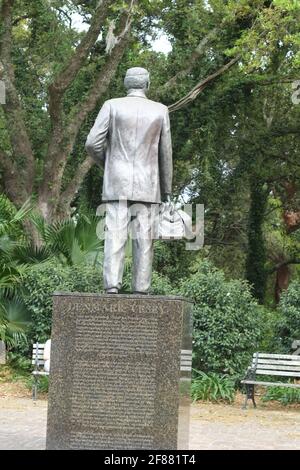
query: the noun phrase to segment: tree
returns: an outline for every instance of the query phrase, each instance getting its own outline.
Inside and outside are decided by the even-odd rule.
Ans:
[[[89,115],[104,98],[124,56],[132,51],[133,57],[140,52],[153,25],[174,8],[177,9],[177,4],[168,0],[157,0],[153,2],[130,0],[124,2],[108,0],[88,2],[55,0],[50,4],[45,0],[37,0],[33,3],[27,0],[2,0],[0,42],[1,77],[6,87],[6,102],[3,107],[0,160],[5,190],[13,202],[19,206],[33,194],[36,199],[37,206],[48,222],[66,216],[70,211],[70,205],[85,176],[93,164],[92,160],[81,151],[78,159],[75,153],[76,146],[82,127]],[[224,54],[216,62],[213,73],[209,73],[188,95],[194,99],[206,86],[236,63],[236,58],[228,62]],[[215,28],[200,31],[205,37],[196,34],[189,46],[195,61],[201,58],[215,35]],[[184,78],[188,78],[192,69],[186,57],[182,67],[177,66],[173,77],[168,76],[165,85],[161,86],[158,95],[162,96]],[[219,10],[216,16],[207,10],[201,0],[194,6],[198,24],[202,14],[216,23],[220,16]],[[90,27],[85,34],[77,32],[72,26],[72,15],[76,11]],[[186,11],[190,2],[178,2],[178,8]],[[185,100],[170,109],[177,109],[186,104]],[[70,160],[73,167],[70,171]]]
[[[0,158],[7,194],[19,206],[36,191],[37,205],[46,220],[56,219],[60,213],[65,215],[83,177],[92,165],[92,161],[87,157],[77,165],[76,172],[71,181],[63,189],[63,178],[68,158],[72,152],[81,126],[90,111],[94,109],[98,101],[105,92],[120,62],[128,43],[135,0],[124,3],[124,8],[110,0],[104,0],[87,7],[80,1],[77,7],[71,5],[71,10],[80,10],[86,15],[92,13],[87,33],[80,38],[80,35],[68,30],[59,14],[70,2],[53,2],[53,6],[41,0],[35,2],[3,0],[1,6],[1,75],[6,87],[6,102],[3,106],[6,123],[7,148],[1,148]],[[92,53],[99,34],[105,31],[109,19],[111,33],[113,21],[117,22],[113,45],[110,43],[109,53],[101,57],[102,66],[95,79],[85,91],[80,101],[67,100],[67,95],[79,73],[99,64],[89,63],[89,57]],[[28,82],[22,83],[23,78],[18,76],[21,72],[16,65],[16,60],[25,61],[28,78],[34,80],[34,93],[40,84],[39,94],[43,94],[37,119],[30,119],[29,113],[33,98],[30,92]],[[41,142],[34,142],[33,129],[37,125],[48,125],[44,156],[39,155]],[[42,54],[48,53],[53,46],[50,41],[54,38],[56,33],[63,44],[54,56],[50,52],[50,64],[42,58]],[[23,50],[20,54],[16,49],[15,41],[18,34],[23,36]],[[62,59],[65,53],[66,58],[61,66],[58,62]],[[37,163],[41,168],[37,176]],[[39,182],[36,189],[36,179],[38,175]],[[39,76],[33,76],[40,72]],[[74,48],[72,42],[76,44]]]

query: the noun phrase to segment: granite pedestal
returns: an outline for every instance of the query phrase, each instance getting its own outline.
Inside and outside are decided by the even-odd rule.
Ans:
[[[178,297],[131,295],[108,295],[73,293],[56,293],[54,297],[49,400],[47,434],[47,449],[188,449],[191,362],[192,304],[183,298]]]

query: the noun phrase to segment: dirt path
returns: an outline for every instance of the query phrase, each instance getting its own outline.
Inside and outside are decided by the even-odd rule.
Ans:
[[[244,449],[255,450],[269,450],[300,449],[300,408],[286,408],[286,407],[268,404],[268,406],[259,405],[256,410],[250,407],[246,410],[241,409],[240,402],[233,406],[225,405],[203,403],[192,406],[191,421],[190,448],[195,449],[211,449],[240,450]]]
[[[286,407],[276,404],[259,405],[256,410],[252,409],[242,410],[240,396],[234,405],[199,403],[191,406],[191,420],[190,449],[227,449],[231,450],[244,449],[300,449],[300,407]],[[41,397],[34,405],[30,397],[30,391],[16,387],[12,384],[9,390],[0,385],[0,449],[45,449],[47,401]]]

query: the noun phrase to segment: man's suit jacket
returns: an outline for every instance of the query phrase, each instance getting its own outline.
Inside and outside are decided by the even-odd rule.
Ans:
[[[102,197],[103,201],[110,201],[122,199],[156,203],[161,202],[161,197],[166,193],[171,193],[172,181],[172,149],[168,108],[162,104],[147,99],[141,90],[135,90],[126,97],[106,101],[99,113],[94,125],[87,138],[86,149],[89,155],[98,162],[105,161],[103,188]]]

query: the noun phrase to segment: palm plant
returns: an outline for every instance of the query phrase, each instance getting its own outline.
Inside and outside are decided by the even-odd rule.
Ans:
[[[13,346],[24,335],[30,321],[30,317],[27,310],[18,295],[22,287],[22,280],[25,273],[31,268],[32,264],[43,262],[55,257],[62,263],[73,266],[83,264],[101,265],[103,258],[103,240],[98,237],[97,232],[99,217],[82,215],[52,224],[48,224],[42,217],[34,212],[29,202],[17,210],[4,195],[0,195],[0,339],[5,341],[8,347]],[[22,224],[25,222],[33,224],[40,238],[40,245],[36,246],[24,229]]]
[[[44,243],[45,255],[50,254],[59,258],[61,262],[68,265],[91,264],[93,265],[102,264],[103,256],[103,240],[97,237],[97,226],[99,221],[98,217],[91,215],[80,215],[77,219],[72,218],[51,224],[47,224],[40,216],[34,216],[33,221]]]
[[[5,298],[0,299],[0,340],[4,341],[8,349],[14,346],[21,340],[26,340],[26,332],[30,325],[31,319],[30,315],[23,302],[16,297],[11,299]]]
[[[21,338],[25,338],[25,333],[30,321],[30,316],[25,306],[17,295],[17,291],[21,283],[22,277],[28,266],[18,263],[14,256],[14,252],[17,246],[23,242],[22,228],[21,224],[28,216],[32,208],[28,201],[17,211],[10,202],[4,195],[0,195],[0,339],[5,342],[8,347],[15,345]]]

